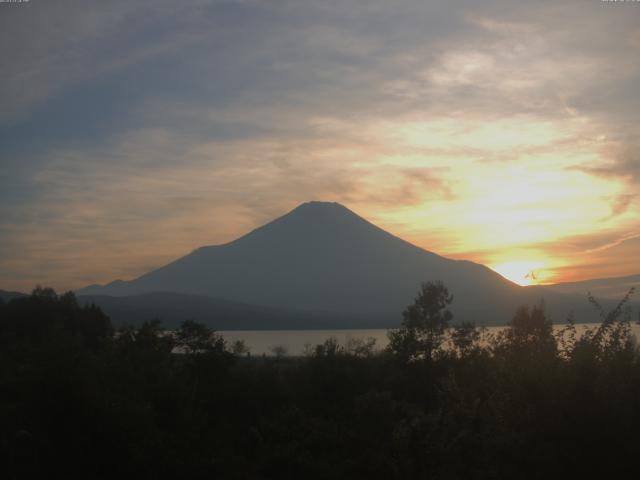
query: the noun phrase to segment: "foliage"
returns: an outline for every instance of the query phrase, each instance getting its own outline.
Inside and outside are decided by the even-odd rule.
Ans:
[[[627,297],[611,313],[602,311],[603,323],[583,334],[573,319],[556,335],[542,305],[519,308],[502,334],[492,336],[468,323],[449,328],[451,296],[442,284],[424,284],[414,304],[408,307],[392,348],[378,354],[373,340],[351,340],[342,345],[334,338],[309,349],[305,357],[294,358],[277,348],[275,357],[246,357],[247,345],[227,345],[221,335],[190,319],[175,333],[165,331],[157,319],[113,332],[105,315],[95,307],[79,306],[74,296],[39,288],[30,296],[0,304],[0,456],[7,478],[125,478],[334,479],[490,478],[623,477],[635,468],[640,420],[640,356],[631,333]]]
[[[225,352],[226,348],[226,343],[224,339],[207,326],[194,320],[186,320],[181,323],[180,327],[176,333],[176,340],[179,347],[183,348],[186,353],[194,355],[197,354],[219,354]]]
[[[430,360],[437,354],[444,340],[445,333],[453,317],[448,307],[453,302],[453,297],[441,282],[426,282],[421,285],[421,289],[413,304],[409,305],[403,313],[401,328],[390,332],[389,337],[389,351],[408,360],[423,358]]]
[[[479,346],[478,344],[481,337],[481,331],[476,327],[474,323],[468,322],[462,322],[461,324],[454,326],[450,335],[452,345],[456,354],[461,358],[467,357],[473,352],[478,350]]]
[[[250,348],[247,346],[245,341],[243,340],[238,339],[232,343],[231,348],[232,353],[237,356],[248,355],[250,352]]]
[[[527,306],[520,306],[506,328],[495,340],[493,350],[495,354],[509,356],[513,361],[516,356],[522,361],[527,360],[534,362],[539,362],[543,359],[553,358],[557,357],[557,346],[553,331],[552,321],[546,316],[544,304],[531,307]]]
[[[70,292],[60,295],[50,288],[36,287],[30,296],[13,299],[1,309],[2,315],[0,322],[0,336],[5,342],[28,343],[32,345],[48,342],[52,337],[65,336],[68,341],[81,342],[94,349],[99,347],[113,332],[110,320],[99,308],[92,304],[80,306],[74,294]]]

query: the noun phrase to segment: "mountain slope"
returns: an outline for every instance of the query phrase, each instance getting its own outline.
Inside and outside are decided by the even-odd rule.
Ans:
[[[485,266],[466,261],[451,260],[419,248],[373,225],[341,205],[334,203],[310,202],[301,205],[289,213],[228,244],[204,247],[167,265],[128,282],[118,281],[103,287],[91,286],[77,293],[123,296],[162,291],[207,296],[256,305],[312,311],[320,311],[374,318],[399,319],[401,311],[413,298],[421,282],[429,280],[442,280],[455,296],[454,310],[458,317],[471,320],[496,318],[499,323],[512,314],[515,306],[531,295]]]
[[[7,302],[14,298],[19,298],[27,295],[25,294],[20,292],[10,291],[0,290],[0,301]]]
[[[572,294],[576,293],[583,294],[588,291],[598,297],[613,299],[620,299],[633,287],[640,288],[640,275],[634,275],[630,276],[596,279],[574,282],[566,282],[547,286],[544,288],[557,293]],[[635,299],[640,292],[636,292]]]
[[[185,319],[193,319],[206,324],[217,330],[259,330],[292,329],[297,330],[313,328],[318,329],[326,329],[358,327],[357,319],[346,316],[331,315],[320,312],[309,312],[256,306],[209,297],[166,292],[157,292],[144,294],[116,297],[101,295],[80,295],[77,300],[82,304],[94,304],[99,306],[111,319],[115,326],[126,324],[138,325],[145,321],[155,319],[161,320],[164,327],[176,329]],[[369,326],[386,326],[373,324]]]

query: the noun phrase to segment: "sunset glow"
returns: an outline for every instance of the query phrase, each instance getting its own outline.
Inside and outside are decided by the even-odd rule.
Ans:
[[[6,478],[125,478],[132,472],[153,478],[467,478],[625,478],[638,467],[634,433],[640,428],[640,99],[640,0],[438,0],[0,0],[1,76],[0,113],[0,451]]]
[[[509,262],[493,266],[491,268],[509,280],[522,286],[541,284],[541,280],[539,277],[542,264],[536,262],[516,261],[514,262]]]
[[[38,282],[64,289],[138,276],[202,246],[228,242],[310,199],[337,201],[391,233],[441,255],[483,263],[519,284],[546,283],[640,272],[640,201],[637,129],[640,106],[636,85],[640,67],[628,59],[640,57],[640,7],[563,2],[563,8],[534,3],[464,4],[406,2],[400,12],[384,4],[365,12],[348,2],[329,11],[318,2],[303,2],[297,7],[237,2],[225,5],[160,1],[165,7],[146,25],[148,36],[129,38],[137,16],[135,3],[120,2],[98,32],[86,27],[99,15],[89,9],[64,10],[30,2],[2,13],[2,29],[22,47],[3,61],[0,119],[2,166],[0,193],[0,288],[29,290]],[[358,17],[361,22],[346,29],[342,19]],[[41,24],[62,26],[41,31]]]

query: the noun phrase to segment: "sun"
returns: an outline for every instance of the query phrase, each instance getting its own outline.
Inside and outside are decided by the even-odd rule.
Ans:
[[[500,264],[490,267],[495,271],[509,280],[521,286],[535,285],[539,283],[539,276],[538,271],[542,266],[540,262],[524,261],[513,261]]]

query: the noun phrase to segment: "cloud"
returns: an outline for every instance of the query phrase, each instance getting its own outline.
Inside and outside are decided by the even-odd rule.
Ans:
[[[611,213],[606,219],[608,220],[614,218],[627,212],[632,206],[633,202],[636,197],[636,194],[624,194],[617,197],[612,205],[611,209]]]
[[[506,248],[583,235],[596,241],[603,232],[634,230],[630,220],[637,211],[638,145],[635,139],[640,108],[637,90],[638,18],[640,9],[576,2],[515,3],[503,1],[439,3],[404,0],[392,4],[382,1],[136,1],[63,0],[56,2],[30,2],[19,8],[0,7],[0,37],[9,47],[0,60],[4,83],[0,93],[0,281],[8,286],[31,283],[39,276],[68,287],[134,275],[204,244],[226,241],[312,198],[342,201],[371,219],[431,249],[484,261],[488,246]],[[590,249],[577,242],[564,256]]]
[[[611,145],[611,151],[603,158],[604,162],[598,165],[592,166],[589,165],[576,167],[578,169],[594,176],[606,178],[619,178],[636,185],[640,184],[640,145],[635,145],[630,142],[620,147],[620,145]]]
[[[640,237],[640,231],[634,231],[625,234],[618,238],[612,241],[584,251],[585,252],[581,252],[585,254],[590,254],[600,252],[611,249],[620,245],[627,241],[635,239]]]

